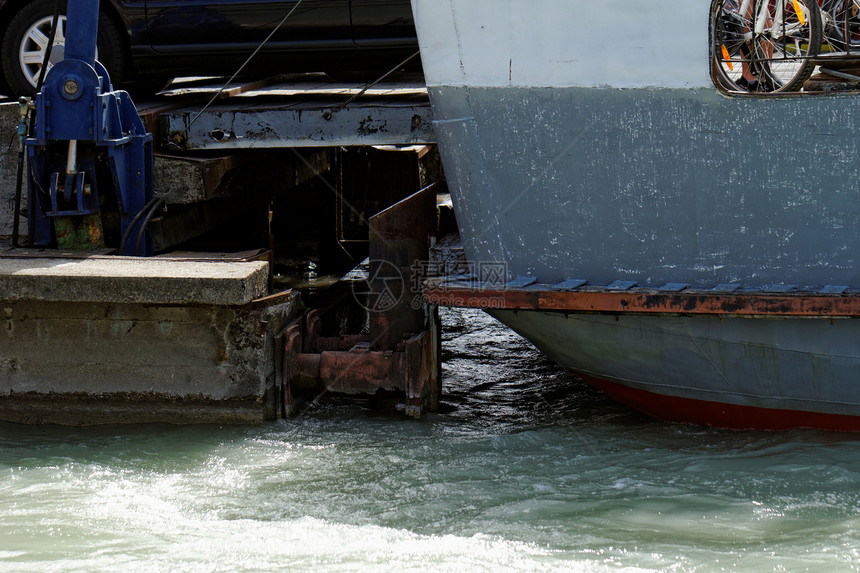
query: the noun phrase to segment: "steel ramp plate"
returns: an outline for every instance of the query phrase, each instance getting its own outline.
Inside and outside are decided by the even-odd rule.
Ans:
[[[587,280],[581,279],[567,279],[560,283],[553,285],[552,288],[553,290],[564,291],[568,291],[576,289],[587,284]]]
[[[533,277],[525,276],[521,276],[510,281],[506,284],[506,288],[511,289],[519,289],[527,287],[537,282],[537,278]]]

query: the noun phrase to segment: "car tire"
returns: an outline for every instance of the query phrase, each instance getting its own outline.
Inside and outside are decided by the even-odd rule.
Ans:
[[[41,32],[45,36],[49,35],[50,23],[54,9],[54,0],[35,0],[22,8],[10,22],[0,48],[0,58],[6,81],[14,95],[34,95],[41,64],[22,64],[23,51],[42,52],[43,47],[32,39]],[[120,28],[108,14],[101,10],[99,20],[97,46],[97,58],[107,70],[113,84],[121,82],[126,72],[127,52]],[[65,13],[65,2],[62,2],[62,12]]]

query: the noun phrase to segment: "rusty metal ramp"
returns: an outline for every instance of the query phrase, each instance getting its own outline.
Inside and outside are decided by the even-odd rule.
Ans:
[[[159,100],[174,105],[159,111],[160,133],[168,139],[160,143],[184,151],[265,148],[348,146],[363,145],[409,145],[435,142],[430,103],[421,74],[399,75],[394,79],[371,84],[336,81],[323,74],[302,74],[278,77],[251,83],[220,86],[217,80],[177,83],[159,95]],[[204,102],[213,102],[204,108]]]

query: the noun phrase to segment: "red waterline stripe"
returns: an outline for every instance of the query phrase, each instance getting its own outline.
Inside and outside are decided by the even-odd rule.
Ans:
[[[665,421],[734,429],[757,430],[784,430],[807,428],[834,431],[860,431],[860,416],[811,412],[795,410],[762,408],[656,394],[650,391],[635,389],[616,383],[573,372],[579,378],[602,391],[614,399],[650,416]]]

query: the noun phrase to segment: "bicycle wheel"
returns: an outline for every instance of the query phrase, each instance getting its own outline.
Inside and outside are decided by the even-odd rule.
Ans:
[[[798,91],[813,72],[815,65],[813,58],[819,54],[822,41],[822,26],[819,9],[816,0],[768,0],[768,24],[762,33],[754,36],[755,53],[762,64],[763,81],[772,87],[774,92]]]
[[[713,0],[711,7],[711,38],[713,69],[713,73],[720,86],[730,91],[746,91],[738,84],[742,81],[744,69],[751,62],[751,53],[750,44],[752,37],[751,31],[752,25],[749,17],[740,13],[740,0]]]
[[[713,0],[711,15],[713,64],[716,77],[722,87],[728,91],[746,93],[771,93],[799,91],[816,66],[813,59],[819,52],[822,40],[822,22],[816,0],[753,0],[743,9],[741,0]],[[756,20],[759,24],[757,33]]]
[[[820,4],[820,13],[822,21],[823,35],[821,54],[854,55],[860,48],[860,0],[822,0]]]

